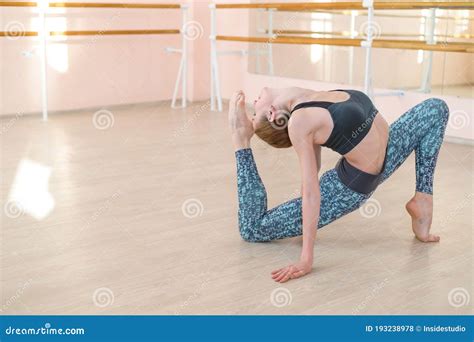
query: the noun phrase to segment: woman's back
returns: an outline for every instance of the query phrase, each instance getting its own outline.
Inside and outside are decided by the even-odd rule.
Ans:
[[[291,111],[291,113],[302,109],[307,113],[306,117],[311,117],[313,112],[319,115],[318,120],[309,120],[308,124],[314,124],[320,126],[315,128],[315,143],[328,147],[344,156],[350,164],[367,173],[378,174],[382,169],[388,137],[388,124],[366,95],[360,91],[337,89],[332,91],[322,92],[305,92],[303,98],[308,99],[298,103]],[[324,114],[322,114],[320,107],[324,109]],[[312,111],[315,107],[318,111]]]

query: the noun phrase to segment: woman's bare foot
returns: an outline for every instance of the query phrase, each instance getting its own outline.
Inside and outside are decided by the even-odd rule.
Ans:
[[[429,233],[431,227],[433,210],[433,199],[432,195],[416,192],[414,197],[406,204],[406,209],[410,215],[412,219],[412,228],[415,235],[417,239],[423,242],[440,242],[440,237]]]
[[[233,94],[230,100],[229,105],[229,114],[228,112],[229,125],[231,129],[233,143],[236,150],[250,147],[250,140],[254,133],[253,126],[246,113],[245,104],[245,95],[242,91],[238,91]]]

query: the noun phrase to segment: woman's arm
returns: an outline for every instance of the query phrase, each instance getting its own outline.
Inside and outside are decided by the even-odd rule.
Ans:
[[[314,145],[315,157],[317,169],[318,175],[321,168],[321,146],[317,145]],[[300,193],[303,194],[303,182],[301,185],[301,189]]]
[[[315,145],[314,147],[316,163],[317,167],[318,175],[321,168],[321,146],[319,145]]]
[[[320,162],[320,147],[314,148],[314,133],[318,123],[314,121],[314,113],[308,117],[302,113],[298,117],[298,119],[293,121],[289,127],[290,138],[298,156],[301,170],[302,190],[303,235],[303,242],[301,254],[299,262],[273,272],[272,274],[275,281],[284,282],[290,279],[298,278],[310,272],[313,264],[313,257],[314,243],[316,236],[320,207],[320,192],[318,174]]]
[[[308,263],[312,266],[313,260],[313,253],[314,243],[316,236],[316,229],[319,217],[320,201],[320,192],[318,176],[318,170],[312,135],[310,134],[300,135],[301,139],[294,139],[296,144],[293,145],[298,155],[300,164],[302,185],[302,202],[303,224],[303,243],[301,255],[301,261]],[[301,133],[307,133],[302,130],[297,130]]]

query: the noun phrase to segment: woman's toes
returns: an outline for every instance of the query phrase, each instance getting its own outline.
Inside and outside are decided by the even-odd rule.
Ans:
[[[418,240],[420,240],[422,242],[438,242],[440,241],[440,237],[436,235],[430,234],[427,235],[429,236],[423,235],[425,236],[416,236]]]
[[[230,102],[231,103],[236,103],[238,99],[239,95],[239,92],[234,92],[231,97]]]
[[[244,107],[245,105],[245,96],[243,95],[239,95],[237,99],[237,105],[240,107]]]
[[[239,96],[240,96],[244,93],[240,90],[235,92],[234,92],[231,98],[233,99],[231,100],[237,100]]]

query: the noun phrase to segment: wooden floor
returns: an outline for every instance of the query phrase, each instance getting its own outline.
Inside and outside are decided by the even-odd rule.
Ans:
[[[473,224],[473,147],[446,143],[441,150],[435,185],[434,232],[442,235],[440,244],[422,244],[414,239],[404,205],[414,192],[415,177],[413,156],[376,192],[370,205],[339,220],[319,231],[315,251],[315,269],[309,276],[283,285],[274,283],[269,276],[272,270],[297,260],[300,250],[300,237],[271,243],[252,244],[242,241],[237,231],[235,162],[227,126],[227,114],[210,112],[208,103],[195,103],[187,109],[170,110],[168,103],[129,106],[111,109],[113,126],[98,130],[105,121],[93,121],[94,110],[53,115],[46,124],[36,117],[5,118],[1,120],[1,188],[2,192],[1,265],[1,308],[3,314],[464,314],[471,313],[473,268],[472,262]],[[296,196],[300,186],[297,160],[293,151],[272,149],[255,139],[254,152],[272,206]],[[338,157],[326,149],[323,153],[323,171],[333,167]],[[33,192],[23,205],[12,207],[11,198],[22,198],[17,189]],[[34,185],[22,186],[26,179]]]

